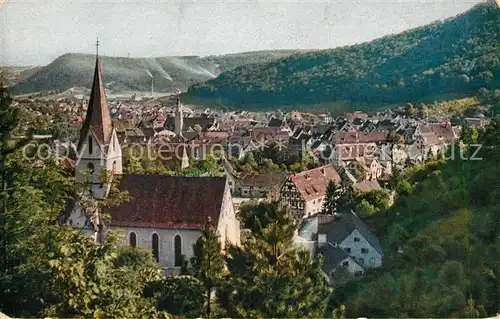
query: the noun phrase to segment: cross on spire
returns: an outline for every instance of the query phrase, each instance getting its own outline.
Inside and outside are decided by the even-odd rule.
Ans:
[[[100,44],[99,40],[97,37],[96,44],[96,54],[98,57],[98,48]]]

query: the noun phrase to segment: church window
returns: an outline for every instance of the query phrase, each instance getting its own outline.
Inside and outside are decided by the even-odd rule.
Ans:
[[[94,167],[93,163],[88,163],[87,167],[90,172],[93,173],[94,171]]]
[[[174,238],[174,243],[175,265],[176,267],[180,267],[181,265],[182,245],[182,241],[180,235],[176,235]]]
[[[72,226],[73,224],[73,222],[71,218],[69,221],[69,225]]]
[[[116,161],[113,161],[112,166],[112,172],[114,173],[116,170]]]
[[[152,235],[152,250],[153,256],[156,262],[159,262],[159,238],[157,234],[156,233]]]
[[[129,243],[131,247],[136,247],[137,245],[137,241],[136,234],[133,232],[131,232],[129,236]]]
[[[92,136],[89,135],[88,138],[88,144],[89,150],[89,154],[92,154],[93,152],[93,145]]]

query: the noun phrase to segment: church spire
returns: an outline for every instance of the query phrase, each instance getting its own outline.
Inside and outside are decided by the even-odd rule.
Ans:
[[[178,96],[176,101],[175,120],[175,132],[177,136],[182,137],[183,127],[183,108],[179,97]]]
[[[96,58],[93,82],[85,120],[82,127],[80,135],[80,140],[78,146],[78,150],[82,145],[84,140],[90,130],[93,134],[100,145],[104,146],[109,143],[112,131],[112,124],[104,90],[98,53],[99,40],[97,38],[96,45]]]

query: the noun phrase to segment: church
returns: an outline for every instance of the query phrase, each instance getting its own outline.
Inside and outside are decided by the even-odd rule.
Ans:
[[[82,127],[77,148],[78,152],[75,170],[75,180],[77,184],[85,185],[91,195],[90,200],[83,199],[69,203],[66,211],[58,222],[64,225],[80,229],[82,233],[93,236],[97,242],[105,241],[107,229],[120,230],[124,236],[124,245],[136,247],[145,247],[151,249],[154,257],[166,270],[170,270],[174,273],[180,269],[183,257],[188,261],[193,255],[193,245],[200,236],[205,222],[210,218],[218,233],[223,249],[225,243],[240,244],[240,227],[234,211],[230,189],[225,177],[195,177],[123,174],[121,146],[116,131],[113,127],[103,85],[99,58],[97,54],[93,81],[85,120]],[[129,200],[101,211],[92,199],[108,199],[113,182],[119,190],[128,192]],[[182,112],[179,111],[176,125],[182,128]],[[110,220],[105,222],[101,216],[109,214]]]

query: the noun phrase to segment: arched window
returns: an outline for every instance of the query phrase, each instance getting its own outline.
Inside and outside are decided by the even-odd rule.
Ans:
[[[116,161],[113,161],[112,166],[112,172],[115,173],[116,169]]]
[[[159,262],[159,238],[157,234],[155,232],[152,236],[152,250],[153,256],[156,262]]]
[[[136,234],[133,232],[131,232],[129,236],[129,243],[131,247],[136,247],[137,243],[137,241]]]
[[[88,171],[89,169],[92,174],[94,171],[94,167],[93,163],[89,162],[87,165]]]
[[[93,150],[92,136],[90,134],[88,137],[88,144],[89,150],[89,154],[92,154]]]
[[[177,267],[180,267],[182,258],[181,259],[182,251],[182,241],[180,235],[176,235],[174,238],[174,252],[175,264],[173,264]]]

